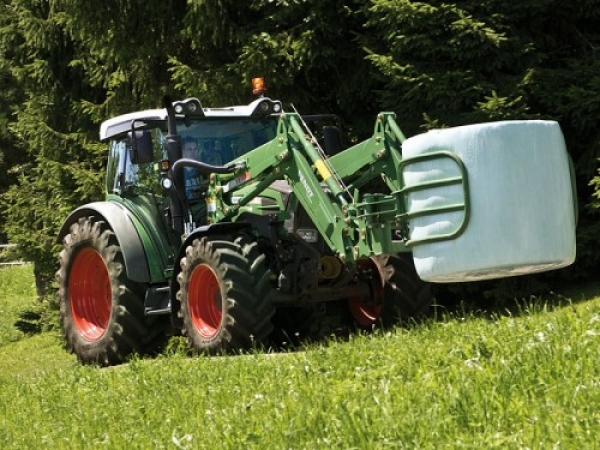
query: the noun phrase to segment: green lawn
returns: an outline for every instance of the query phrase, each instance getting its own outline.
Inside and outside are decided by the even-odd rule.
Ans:
[[[589,287],[585,294],[572,294],[574,305],[546,307],[539,300],[516,315],[488,318],[470,316],[439,319],[414,328],[351,337],[349,341],[331,341],[292,353],[278,354],[260,353],[234,357],[192,358],[176,355],[138,360],[108,370],[81,366],[63,350],[57,335],[50,333],[26,334],[14,327],[21,313],[36,305],[28,268],[0,269],[0,281],[15,285],[1,296],[0,346],[0,449],[154,448],[359,449],[530,448],[593,449],[600,436],[600,302],[598,285]]]
[[[23,313],[31,310],[37,308],[35,297],[35,285],[32,270],[32,266],[28,265],[0,267],[0,346],[4,346],[9,343],[16,341],[22,338],[25,334],[14,324],[20,320]]]

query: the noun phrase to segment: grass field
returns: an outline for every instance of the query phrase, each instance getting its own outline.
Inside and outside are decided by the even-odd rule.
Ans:
[[[522,308],[518,314],[488,317],[456,314],[409,329],[353,336],[347,341],[329,341],[294,352],[274,354],[262,353],[234,357],[192,358],[176,354],[131,362],[108,370],[81,366],[62,349],[57,333],[28,333],[22,323],[24,313],[35,309],[34,288],[29,266],[0,269],[0,445],[2,449],[85,449],[96,448],[133,449],[190,449],[213,448],[242,449],[489,449],[592,449],[600,446],[600,310],[599,285],[588,286],[587,292],[572,295],[573,305],[547,307],[541,299]]]

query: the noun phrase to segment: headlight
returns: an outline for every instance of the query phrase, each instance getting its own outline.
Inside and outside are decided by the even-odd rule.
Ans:
[[[189,103],[188,102],[187,108],[189,113],[192,114],[196,113],[198,111],[200,104],[199,106],[199,102],[197,103],[193,101]]]
[[[282,104],[278,101],[274,101],[267,98],[260,101],[257,105],[251,115],[264,115],[277,114],[282,112]]]
[[[271,102],[266,100],[261,102],[260,102],[258,106],[259,111],[263,114],[269,114],[271,111]]]
[[[202,107],[200,101],[196,98],[189,98],[184,100],[175,102],[173,103],[173,107],[176,114],[197,115],[203,115]]]

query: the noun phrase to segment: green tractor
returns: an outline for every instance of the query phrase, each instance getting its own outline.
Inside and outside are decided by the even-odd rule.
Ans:
[[[467,174],[459,159],[443,153],[433,157],[451,160],[458,168],[458,175],[407,189],[402,178],[408,160],[402,158],[403,135],[391,112],[378,114],[372,137],[344,150],[340,126],[333,115],[302,116],[295,112],[284,112],[282,103],[264,96],[264,87],[258,83],[255,93],[260,96],[248,105],[206,109],[195,97],[181,101],[164,100],[163,108],[126,114],[103,122],[99,137],[109,145],[105,200],[80,206],[65,221],[58,238],[63,244],[58,272],[60,316],[67,348],[83,363],[118,364],[135,352],[152,352],[164,344],[169,335],[181,333],[195,352],[211,354],[241,351],[267,342],[274,330],[276,317],[282,314],[292,319],[313,320],[299,312],[312,305],[333,302],[344,307],[357,326],[368,329],[377,324],[389,325],[427,311],[433,305],[430,285],[418,277],[411,253],[410,222],[413,216],[407,209],[407,197],[412,192],[438,186],[458,186],[464,193],[463,200],[434,210],[460,211],[464,220],[452,233],[424,239],[430,241],[454,239],[463,232],[470,215]]]

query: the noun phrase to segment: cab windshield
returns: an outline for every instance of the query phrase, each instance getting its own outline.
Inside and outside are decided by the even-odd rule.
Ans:
[[[181,138],[182,156],[217,166],[224,165],[273,139],[276,135],[277,119],[273,117],[245,118],[220,118],[182,119],[178,121],[177,128]],[[157,195],[162,194],[160,161],[167,159],[167,133],[163,126],[150,129],[153,143],[154,155],[153,161],[135,165],[130,159],[131,141],[126,135],[111,140],[106,183],[108,193],[117,193],[128,192],[132,189],[142,188],[143,192],[150,191]]]
[[[178,132],[181,136],[182,150],[182,156],[214,165],[224,165],[273,139],[276,134],[277,122],[275,118],[222,118],[195,120],[181,120],[178,124]]]

